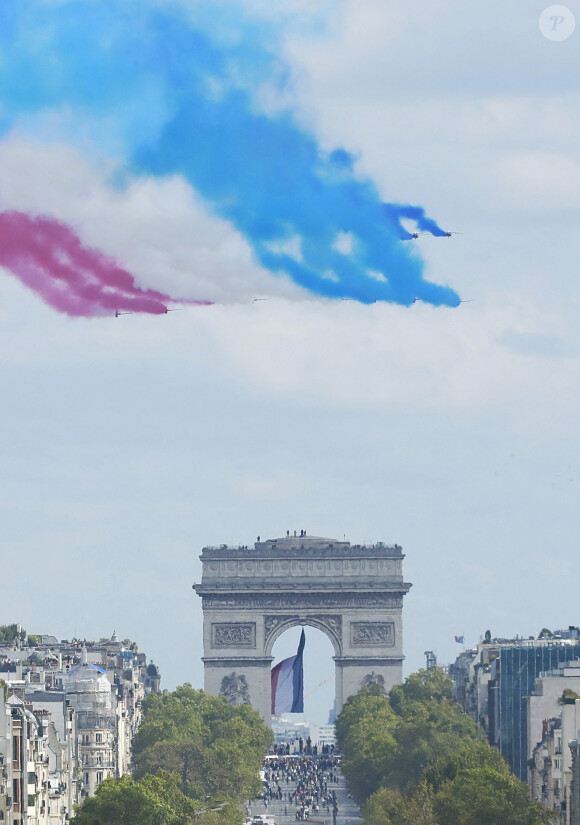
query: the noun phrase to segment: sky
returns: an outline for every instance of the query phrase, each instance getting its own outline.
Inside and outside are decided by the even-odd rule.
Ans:
[[[423,666],[428,649],[445,665],[461,651],[454,635],[474,646],[489,627],[494,636],[527,635],[580,622],[577,609],[580,466],[580,356],[578,262],[580,255],[580,2],[568,2],[563,11],[579,23],[566,39],[553,39],[545,0],[428,0],[250,0],[149,0],[140,6],[106,0],[96,23],[94,0],[26,0],[0,12],[0,501],[1,621],[63,638],[130,637],[159,664],[166,689],[185,682],[203,686],[200,600],[190,587],[200,576],[203,545],[244,544],[302,529],[314,535],[403,545],[405,579],[413,584],[403,606],[405,674]],[[311,629],[305,651],[306,692],[332,674],[331,646]],[[324,722],[332,699],[332,681],[307,699],[307,715]],[[275,656],[293,655],[297,641],[289,630],[275,647]]]

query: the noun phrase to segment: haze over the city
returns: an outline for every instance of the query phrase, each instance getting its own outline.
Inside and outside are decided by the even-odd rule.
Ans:
[[[0,111],[0,212],[43,215],[73,228],[86,248],[97,249],[135,277],[140,289],[177,297],[166,305],[180,312],[70,318],[15,276],[6,258],[0,271],[0,539],[3,559],[2,622],[19,622],[29,633],[95,639],[116,633],[135,640],[159,665],[165,689],[187,681],[203,687],[201,602],[190,586],[202,576],[199,555],[204,545],[248,544],[295,530],[360,543],[402,544],[404,578],[413,584],[403,608],[405,674],[424,666],[426,649],[446,664],[460,651],[455,634],[473,646],[487,629],[502,637],[577,624],[579,450],[580,294],[578,283],[580,188],[579,29],[562,41],[549,40],[538,24],[545,2],[458,3],[453,0],[355,0],[263,3],[231,1],[232,19],[245,21],[248,32],[275,31],[280,50],[268,57],[277,74],[256,84],[255,104],[269,115],[285,108],[325,154],[346,150],[355,180],[371,180],[385,203],[420,205],[451,238],[422,234],[392,252],[425,292],[409,305],[364,299],[342,301],[268,269],[263,245],[179,171],[155,171],[153,159],[126,162],[128,135],[73,98]],[[305,692],[312,691],[304,715],[325,723],[333,698],[332,645],[314,629],[306,629]],[[299,628],[284,634],[273,650],[276,659],[296,653]],[[465,300],[458,306],[436,305],[429,283]],[[228,3],[202,3],[218,10],[226,32]],[[165,99],[152,98],[151,111],[165,112]],[[181,0],[173,5],[190,14],[194,4]],[[187,305],[209,296],[213,306]],[[566,4],[580,19],[580,3]]]

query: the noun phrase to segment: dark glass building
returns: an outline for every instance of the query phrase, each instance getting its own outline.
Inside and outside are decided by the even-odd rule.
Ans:
[[[580,646],[579,642],[547,641],[532,643],[528,645],[500,646],[498,658],[492,663],[492,678],[489,684],[489,740],[492,745],[498,747],[514,774],[523,781],[527,781],[528,764],[527,719],[527,705],[525,698],[533,693],[536,680],[541,673],[557,669],[560,663],[580,660]]]

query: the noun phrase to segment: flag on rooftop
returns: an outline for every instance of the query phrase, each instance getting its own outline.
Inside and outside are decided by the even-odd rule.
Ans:
[[[459,636],[455,635],[454,638],[456,643],[464,644],[464,635]]]
[[[283,660],[272,669],[271,678],[272,697],[271,702],[271,714],[276,714],[288,712],[297,713],[302,713],[304,708],[303,699],[303,652],[305,641],[305,633],[302,629],[298,650],[296,655]]]

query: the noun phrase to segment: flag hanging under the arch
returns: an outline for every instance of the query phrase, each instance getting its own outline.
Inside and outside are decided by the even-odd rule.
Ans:
[[[303,652],[305,641],[305,634],[302,630],[297,654],[282,661],[273,668],[271,674],[271,714],[276,714],[288,712],[297,713],[302,713],[304,708],[303,699]]]

